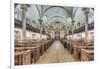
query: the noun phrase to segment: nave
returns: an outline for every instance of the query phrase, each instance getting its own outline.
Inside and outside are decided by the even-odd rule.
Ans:
[[[15,3],[14,6],[14,64],[18,66],[21,65],[47,64],[52,63],[62,63],[75,62],[79,62],[94,61],[94,39],[94,8],[88,7],[83,7],[61,6],[43,5],[27,4],[23,4]]]
[[[48,50],[43,54],[37,62],[37,64],[48,63],[59,63],[72,62],[76,61],[76,59],[72,56],[74,55],[70,54],[68,50],[64,48],[64,47],[60,41],[59,40],[55,40]]]

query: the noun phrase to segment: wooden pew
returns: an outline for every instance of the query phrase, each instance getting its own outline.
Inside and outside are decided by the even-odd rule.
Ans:
[[[41,55],[51,46],[49,45],[53,42],[50,40],[46,40],[48,41],[40,41],[41,45],[41,49],[40,50]]]
[[[94,46],[74,46],[74,50],[73,54],[74,52],[74,57],[79,60],[81,60],[81,49],[94,49]]]
[[[31,51],[29,50],[25,50],[27,51],[23,50],[21,51],[15,51],[15,65],[24,65],[31,64]]]
[[[63,39],[62,41],[61,39],[61,41],[64,46],[64,48],[67,48],[67,50],[70,44],[70,40]]]
[[[62,39],[61,42],[64,46],[65,49],[66,47],[66,42],[67,40],[66,39]]]
[[[81,61],[93,61],[94,59],[94,50],[92,49],[82,49],[81,52]]]
[[[32,42],[28,41],[23,41],[16,43],[15,44],[15,51],[22,51],[27,50],[31,50],[31,64],[34,63],[36,63],[40,57],[40,55],[42,55],[49,47],[52,42],[52,40],[50,40],[46,41],[36,42],[35,43],[31,41]]]
[[[69,49],[69,51],[72,55],[74,51],[73,52],[74,48],[74,46],[84,46],[84,40],[82,39],[80,39],[75,41],[71,40],[70,42]]]
[[[17,47],[14,49],[18,51],[23,50],[31,50],[31,63],[36,63],[36,61],[40,58],[39,47],[38,48],[36,47]]]
[[[40,55],[40,49],[41,45],[40,44],[36,44],[26,43],[19,43],[17,44],[16,45],[15,50],[31,50],[32,51],[31,58],[32,56],[32,61],[30,62],[34,63],[39,59]]]
[[[75,41],[71,40],[67,42],[70,44],[68,45],[68,49],[71,54],[73,54],[74,45],[75,46],[94,46],[94,42],[93,41],[89,41],[86,43],[85,44],[83,39],[80,39]]]
[[[79,53],[77,52],[78,48],[80,49],[85,48],[84,46],[94,46],[94,42],[92,41],[87,42],[89,43],[84,44],[84,40],[82,39],[74,40],[76,41],[71,40],[67,40],[64,39],[60,41],[64,44],[62,45],[66,45],[64,46],[67,50],[68,48],[68,50],[71,54],[75,54],[73,55],[77,58],[79,57],[76,57],[75,53]],[[80,46],[81,46],[82,47],[80,47]],[[80,54],[80,51],[79,52]],[[79,47],[78,47],[78,46],[79,46]]]
[[[64,48],[66,48],[72,55],[73,53],[73,49],[74,45],[83,45],[84,44],[82,40],[72,41],[74,40],[62,40],[62,42],[64,46]]]

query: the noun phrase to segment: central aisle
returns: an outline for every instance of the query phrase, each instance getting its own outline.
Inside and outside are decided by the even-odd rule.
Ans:
[[[52,45],[50,47],[40,58],[37,62],[37,64],[48,63],[58,63],[71,62],[75,61],[74,57],[65,49],[64,48],[60,41],[59,40],[55,40],[57,41],[54,41]]]

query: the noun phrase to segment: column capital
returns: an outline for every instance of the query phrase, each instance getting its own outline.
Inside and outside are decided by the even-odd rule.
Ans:
[[[38,19],[40,23],[41,24],[43,20],[42,19]]]
[[[72,27],[74,25],[75,21],[76,20],[72,20]]]
[[[22,4],[21,6],[21,10],[22,9],[27,11],[27,8],[31,6],[28,4]]]
[[[15,3],[14,7],[15,5],[15,9],[18,4],[16,3]]]
[[[87,16],[89,12],[89,8],[84,8],[82,9]]]

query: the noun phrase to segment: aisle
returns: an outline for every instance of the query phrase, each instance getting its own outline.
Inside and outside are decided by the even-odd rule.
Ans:
[[[46,52],[40,57],[39,61],[37,61],[37,64],[48,63],[58,63],[71,62],[75,61],[75,60],[71,54],[65,49],[64,48],[60,41],[54,41],[54,42]]]

